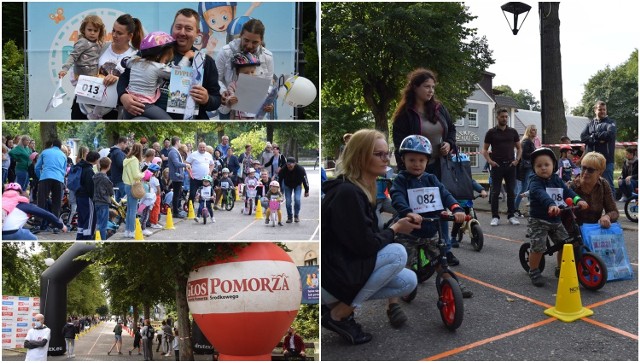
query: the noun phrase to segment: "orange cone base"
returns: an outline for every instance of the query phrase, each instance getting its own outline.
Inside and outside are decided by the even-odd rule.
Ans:
[[[245,356],[229,355],[221,353],[220,352],[219,359],[221,361],[271,361],[271,354],[265,354],[253,356]]]
[[[558,311],[555,307],[544,310],[544,313],[549,316],[555,317],[559,320],[565,322],[572,322],[579,319],[593,315],[594,313],[593,311],[587,308],[582,307],[579,311],[567,313],[568,312],[562,312]]]

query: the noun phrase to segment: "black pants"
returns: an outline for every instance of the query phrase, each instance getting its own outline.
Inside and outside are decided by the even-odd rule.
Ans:
[[[516,167],[508,165],[504,166],[493,167],[491,170],[491,204],[492,218],[499,218],[499,197],[503,180],[506,185],[507,198],[508,218],[514,217],[515,207],[515,197],[516,175]]]
[[[173,191],[172,208],[172,215],[177,216],[181,210],[180,206],[180,202],[182,198],[183,181],[173,181],[172,184]]]
[[[203,185],[203,181],[197,179],[191,178],[189,183],[189,200],[190,202],[191,200],[194,205],[194,209],[195,207],[195,196],[198,189],[199,188]]]
[[[45,179],[39,181],[38,188],[38,206],[43,209],[48,210],[58,218],[60,215],[62,199],[63,184],[54,179]],[[46,229],[48,225],[47,221],[43,219],[41,223],[41,229]],[[51,195],[51,202],[50,209],[47,208],[47,200]]]

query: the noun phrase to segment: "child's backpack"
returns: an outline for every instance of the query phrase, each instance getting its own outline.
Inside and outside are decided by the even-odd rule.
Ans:
[[[72,191],[76,192],[77,191],[81,188],[81,181],[82,169],[83,168],[78,165],[73,165],[75,166],[72,166],[67,177],[67,188]]]
[[[153,339],[155,331],[154,330],[152,326],[148,326],[147,332],[146,333],[146,337],[149,339]]]

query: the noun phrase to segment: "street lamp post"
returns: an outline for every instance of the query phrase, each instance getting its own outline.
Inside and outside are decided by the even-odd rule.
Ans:
[[[518,32],[526,19],[531,8],[529,5],[521,2],[508,2],[501,6],[503,13],[512,31],[513,35],[517,35]],[[513,14],[513,26],[507,17],[506,13],[510,13]],[[519,15],[525,13],[526,14],[518,26],[518,19]]]

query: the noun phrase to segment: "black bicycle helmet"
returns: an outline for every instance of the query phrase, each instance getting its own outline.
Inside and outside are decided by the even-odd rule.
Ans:
[[[554,152],[550,149],[545,147],[541,147],[532,152],[530,158],[532,166],[535,165],[535,159],[539,156],[543,155],[547,155],[552,159],[553,165],[553,173],[555,173],[558,169],[558,164],[556,156]]]

